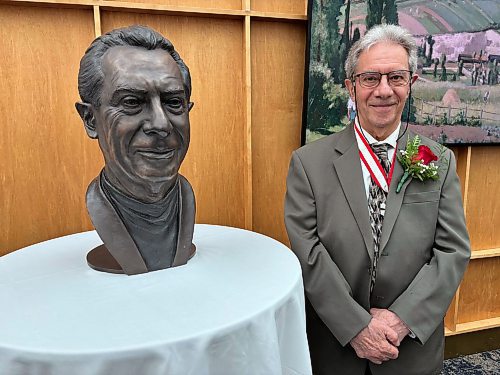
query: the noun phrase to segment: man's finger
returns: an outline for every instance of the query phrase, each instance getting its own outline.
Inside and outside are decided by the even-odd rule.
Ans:
[[[379,344],[376,349],[374,348],[375,354],[374,352],[374,356],[381,360],[384,360],[395,359],[398,357],[399,353],[398,349],[387,341],[382,344],[382,343]]]
[[[394,359],[398,358],[399,352],[394,346],[389,346],[389,344],[385,351],[386,357],[389,359]]]
[[[391,337],[390,337],[386,335],[386,339],[387,337],[388,342],[397,347],[399,347],[400,343],[399,336],[398,337],[396,333],[396,340],[393,340],[392,334]]]
[[[399,338],[397,332],[391,328],[387,326],[386,327],[384,331],[385,336],[389,342],[396,346],[399,346],[400,342],[399,343]]]

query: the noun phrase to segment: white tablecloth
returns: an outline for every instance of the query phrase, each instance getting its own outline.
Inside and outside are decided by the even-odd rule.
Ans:
[[[196,225],[194,239],[198,253],[184,266],[140,275],[130,276],[103,273],[91,269],[86,265],[85,253],[102,242],[95,232],[80,233],[33,245],[0,258],[0,374],[11,375],[141,375],[178,374],[182,375],[223,374],[237,375],[310,374],[311,370],[305,327],[304,300],[300,266],[293,253],[277,241],[256,233],[228,227]]]

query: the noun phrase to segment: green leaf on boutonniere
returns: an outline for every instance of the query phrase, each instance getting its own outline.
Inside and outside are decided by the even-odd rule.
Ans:
[[[445,151],[445,147],[441,146],[437,156],[427,145],[421,145],[420,137],[417,135],[412,139],[408,136],[406,148],[398,153],[397,158],[403,167],[404,173],[396,188],[396,193],[399,193],[404,183],[409,177],[416,178],[423,182],[428,179],[437,180],[439,177],[438,171],[441,166],[433,162],[438,161],[441,163],[444,161],[443,155]]]

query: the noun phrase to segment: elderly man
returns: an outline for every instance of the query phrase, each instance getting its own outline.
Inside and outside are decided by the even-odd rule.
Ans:
[[[301,262],[307,299],[307,325],[314,374],[367,374],[422,375],[439,373],[442,366],[444,341],[444,316],[463,275],[470,256],[470,249],[453,153],[446,149],[438,153],[439,145],[424,137],[419,138],[400,123],[405,102],[416,79],[416,45],[411,35],[399,26],[381,25],[373,28],[351,48],[346,63],[346,85],[357,110],[356,120],[343,131],[302,147],[293,153],[288,176],[285,204],[285,221],[292,248]]]
[[[97,139],[105,161],[105,166],[100,174],[89,186],[87,193],[87,206],[92,222],[105,245],[93,250],[87,257],[90,266],[101,271],[134,274],[147,272],[185,264],[194,251],[192,240],[195,211],[195,201],[191,184],[178,171],[188,149],[190,137],[189,111],[194,103],[189,102],[191,91],[191,82],[189,70],[177,53],[170,41],[148,27],[135,26],[114,30],[94,40],[81,60],[78,82],[82,102],[75,103],[77,110],[82,119],[89,138]]]

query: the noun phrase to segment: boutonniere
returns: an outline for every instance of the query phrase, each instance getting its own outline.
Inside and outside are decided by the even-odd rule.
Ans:
[[[396,157],[403,167],[404,173],[397,186],[396,193],[399,193],[405,181],[410,177],[416,178],[422,181],[429,180],[427,179],[436,180],[439,178],[438,171],[440,165],[433,163],[441,159],[445,149],[442,145],[437,156],[427,145],[422,145],[418,134],[412,139],[408,138],[406,148],[405,150],[400,150],[400,153]]]

